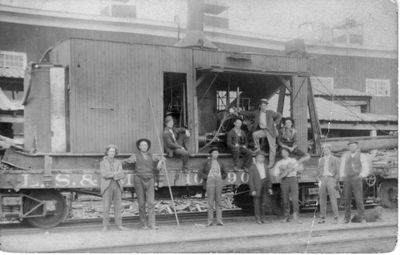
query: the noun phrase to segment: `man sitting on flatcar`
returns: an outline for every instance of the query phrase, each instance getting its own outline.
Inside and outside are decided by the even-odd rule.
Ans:
[[[289,117],[284,119],[284,125],[281,129],[277,140],[279,146],[286,149],[290,152],[290,156],[295,157],[298,159],[303,157],[307,157],[306,161],[310,158],[309,154],[299,149],[297,143],[297,132],[295,128],[293,127],[294,125],[294,120]]]
[[[189,153],[186,149],[190,135],[190,133],[187,129],[183,128],[174,128],[174,121],[172,116],[167,116],[164,121],[165,127],[163,133],[164,149],[166,153],[167,153],[169,157],[177,156],[182,158],[182,171],[186,173],[188,171]]]
[[[243,164],[242,164],[241,168],[247,168],[252,162],[252,151],[247,147],[248,145],[247,137],[245,132],[241,129],[242,124],[242,120],[240,118],[236,118],[234,122],[234,127],[228,132],[227,137],[227,145],[231,152],[233,157],[234,165],[234,169],[235,171],[239,170],[239,161],[240,155],[244,156]]]

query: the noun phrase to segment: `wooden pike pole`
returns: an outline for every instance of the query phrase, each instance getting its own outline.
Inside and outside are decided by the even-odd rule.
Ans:
[[[168,186],[171,199],[173,206],[173,208],[177,225],[178,226],[180,225],[178,217],[176,210],[175,204],[171,187],[169,179],[168,171],[167,169],[166,162],[164,162],[163,167],[163,168],[165,172]],[[158,141],[161,153],[163,152],[163,148],[161,142],[160,136],[159,135],[159,131],[157,127],[154,110],[152,103],[152,101],[150,97],[148,97],[151,110],[156,134]]]

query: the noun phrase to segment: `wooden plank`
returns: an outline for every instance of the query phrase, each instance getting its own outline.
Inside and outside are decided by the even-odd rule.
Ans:
[[[193,99],[193,105],[194,129],[193,131],[194,135],[194,142],[195,144],[193,145],[194,147],[195,154],[197,154],[199,149],[198,141],[199,139],[199,124],[198,107],[198,103],[197,96],[194,96]]]
[[[321,146],[321,130],[318,117],[315,101],[312,89],[311,82],[309,77],[306,78],[307,86],[307,100],[308,106],[311,125],[311,129],[315,146],[315,153],[319,155],[320,155],[322,151]]]
[[[298,146],[302,151],[307,151],[307,94],[306,77],[294,76],[292,78],[292,85],[291,102],[292,106],[291,111],[292,117],[294,120],[297,131]]]
[[[50,112],[51,144],[51,152],[66,152],[66,129],[65,90],[65,69],[60,67],[51,67],[50,70]]]

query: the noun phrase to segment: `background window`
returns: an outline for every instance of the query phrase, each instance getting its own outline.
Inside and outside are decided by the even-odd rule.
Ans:
[[[24,69],[26,66],[26,53],[16,52],[0,51],[0,67],[5,68],[13,68]]]
[[[367,93],[373,96],[378,96],[383,97],[390,96],[390,80],[378,79],[366,79],[366,93]]]

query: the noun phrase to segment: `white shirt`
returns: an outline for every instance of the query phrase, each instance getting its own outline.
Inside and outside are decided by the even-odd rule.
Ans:
[[[259,125],[261,129],[263,129],[267,128],[266,112],[262,111],[260,111],[259,121]]]
[[[296,159],[290,157],[286,159],[282,159],[277,162],[274,168],[274,176],[279,177],[280,173],[284,170],[280,170],[288,167],[292,169],[292,171],[285,177],[296,177],[297,175],[297,170],[299,170],[299,165]]]
[[[329,171],[329,160],[331,156],[331,155],[327,156],[324,156],[324,167],[323,176],[332,176],[332,175]]]
[[[264,163],[260,163],[256,162],[256,164],[255,164],[259,173],[261,179],[262,179],[266,178],[265,169]]]
[[[209,172],[208,177],[217,177],[221,176],[220,168],[219,164],[217,160],[211,160],[211,168]]]

